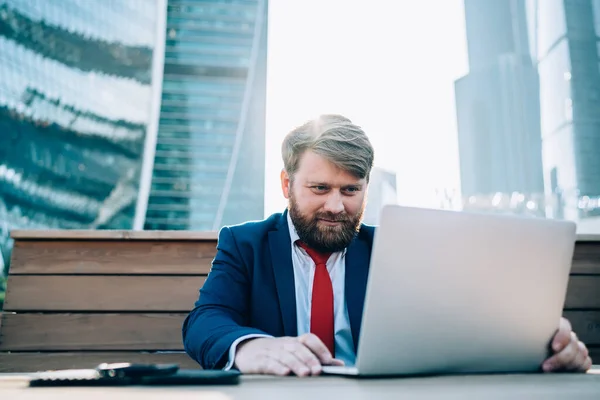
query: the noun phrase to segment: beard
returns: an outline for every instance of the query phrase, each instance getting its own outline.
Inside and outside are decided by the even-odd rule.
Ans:
[[[344,249],[350,244],[357,234],[360,228],[365,208],[364,203],[361,207],[359,212],[355,215],[351,216],[344,212],[336,214],[324,211],[315,213],[313,216],[303,214],[300,210],[294,196],[290,193],[288,209],[292,221],[295,227],[300,240],[316,251],[327,253],[340,251]],[[341,223],[336,226],[327,226],[318,223],[320,218]]]

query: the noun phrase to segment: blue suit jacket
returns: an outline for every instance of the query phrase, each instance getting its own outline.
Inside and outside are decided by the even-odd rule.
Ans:
[[[184,322],[182,330],[184,347],[187,353],[205,369],[223,368],[227,361],[229,348],[235,340],[244,335],[256,333],[277,336],[297,336],[295,288],[290,239],[286,213],[275,214],[263,221],[225,227],[220,231],[216,253],[211,270],[200,292],[199,300]],[[355,350],[358,343],[374,231],[374,227],[362,225],[358,235],[348,247],[346,255],[345,294]]]

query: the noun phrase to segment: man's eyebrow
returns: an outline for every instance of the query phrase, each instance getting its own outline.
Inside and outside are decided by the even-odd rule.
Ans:
[[[361,189],[363,186],[363,184],[359,183],[355,183],[357,184],[353,184],[343,185],[342,188],[348,188],[352,187]]]
[[[329,184],[324,182],[314,181],[308,181],[306,184],[309,186],[332,186]],[[351,188],[349,187],[362,188],[364,185],[361,183],[356,183],[354,184],[350,184],[342,185],[341,188]]]

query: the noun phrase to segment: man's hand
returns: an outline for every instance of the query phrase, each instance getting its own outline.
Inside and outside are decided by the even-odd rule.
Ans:
[[[552,351],[555,353],[543,363],[542,367],[545,372],[557,372],[561,371],[566,372],[585,372],[591,367],[592,363],[588,350],[583,342],[579,341],[577,336],[572,330],[570,323],[567,319],[561,317],[559,328],[551,343]]]
[[[252,374],[270,374],[283,376],[292,373],[298,376],[317,375],[321,373],[323,365],[344,365],[341,360],[334,359],[328,349],[315,334],[306,334],[298,337],[266,338],[251,339],[240,344],[237,349],[234,362],[235,367],[243,373]]]

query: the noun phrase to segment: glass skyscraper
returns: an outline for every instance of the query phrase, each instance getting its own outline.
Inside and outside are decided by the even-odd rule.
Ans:
[[[140,0],[108,0],[98,1],[76,0],[0,0],[0,247],[6,255],[8,244],[8,231],[19,228],[132,228],[133,224],[147,127],[152,119],[152,68],[157,31],[157,2]]]
[[[461,189],[466,208],[479,207],[482,200],[492,210],[519,212],[544,216],[543,189],[538,77],[536,69],[529,55],[525,7],[525,0],[465,0],[465,15],[469,62],[469,74],[456,81],[455,88],[460,159]]]
[[[63,229],[174,229],[217,230],[220,226],[264,217],[264,161],[267,24],[267,0],[0,0],[0,247],[6,260],[10,247],[9,232],[14,229],[58,228]]]
[[[363,223],[370,225],[379,225],[382,207],[388,204],[398,204],[397,187],[397,180],[395,172],[377,167],[374,167],[371,171],[369,182],[368,198],[363,217]]]
[[[160,116],[149,196],[144,225],[145,229],[172,229],[217,230],[224,225],[262,218],[264,211],[264,162],[267,18],[267,0],[169,0],[167,10],[165,55]]]
[[[554,212],[555,217],[579,220],[600,216],[600,64],[599,60],[600,26],[600,0],[528,0],[528,17],[532,54],[538,65],[540,81],[541,123],[543,147],[544,177],[546,192],[559,197],[561,202]]]

